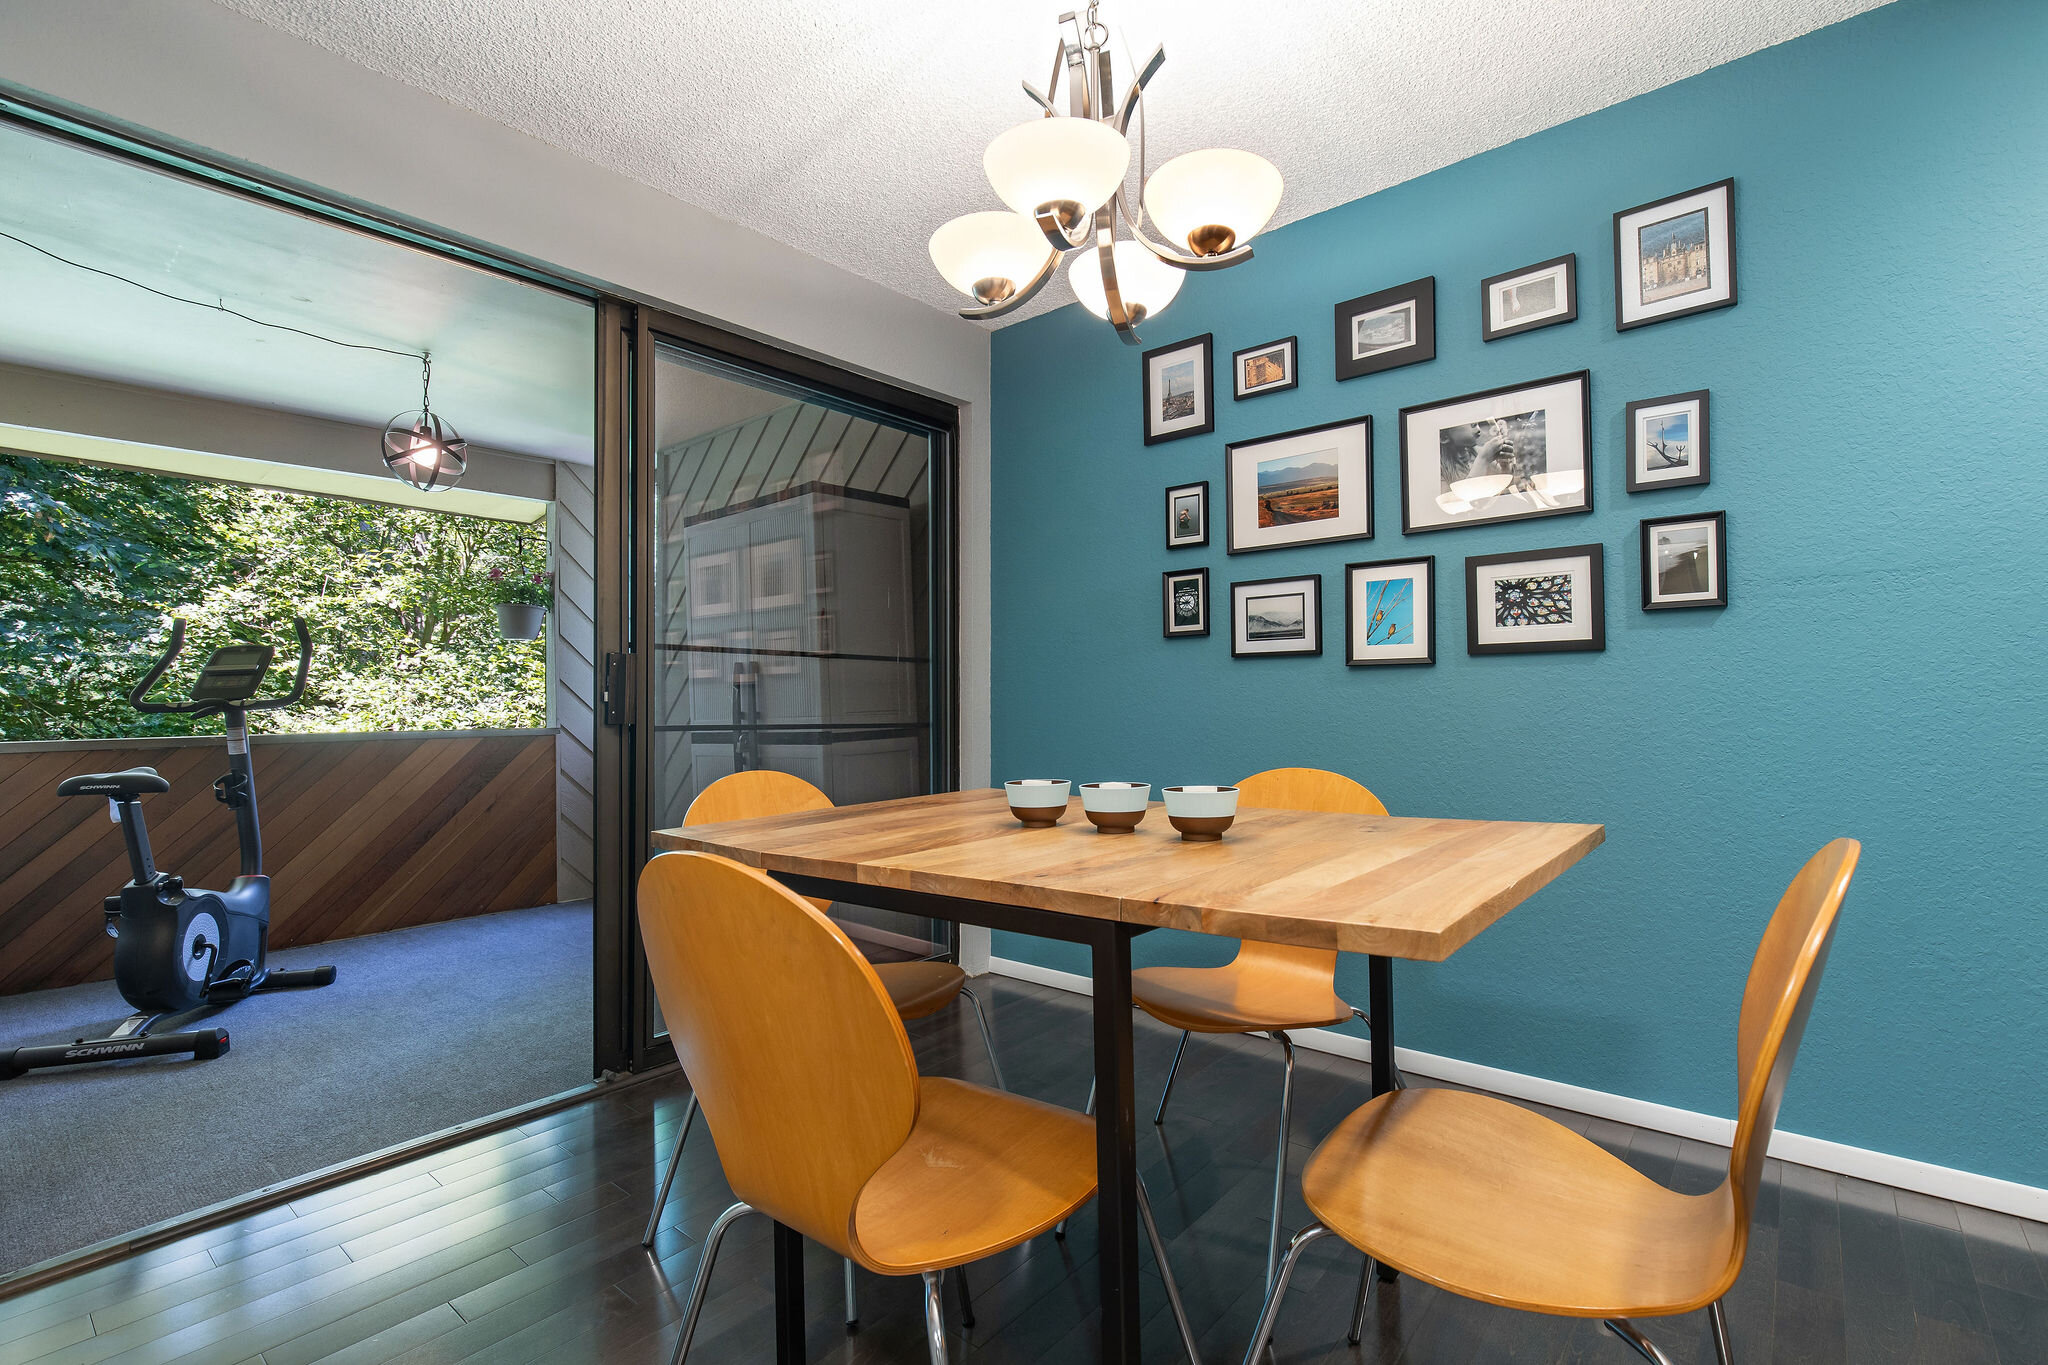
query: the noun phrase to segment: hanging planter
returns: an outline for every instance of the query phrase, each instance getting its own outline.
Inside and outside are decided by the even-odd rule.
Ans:
[[[502,637],[511,641],[530,641],[537,638],[545,622],[547,614],[547,607],[524,603],[500,602],[495,606]]]
[[[496,600],[496,610],[501,634],[507,641],[531,641],[539,635],[552,602],[552,576],[544,572],[508,572],[500,568],[490,571],[490,589]]]

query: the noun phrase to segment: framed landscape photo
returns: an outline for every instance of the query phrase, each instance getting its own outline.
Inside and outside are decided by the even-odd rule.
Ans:
[[[1225,447],[1228,553],[1236,553],[1370,537],[1372,533],[1372,441],[1370,416],[1362,417],[1230,444]]]
[[[1626,405],[1627,455],[1626,488],[1630,493],[1704,484],[1709,483],[1709,393],[1705,390],[1631,402]]]
[[[1167,488],[1165,495],[1167,524],[1166,545],[1168,549],[1204,547],[1209,541],[1207,506],[1208,482],[1203,482]]]
[[[1482,280],[1482,337],[1486,343],[1523,332],[1575,320],[1578,315],[1576,293],[1576,254],[1568,254],[1558,258]]]
[[[1351,666],[1435,664],[1434,556],[1350,564],[1346,566],[1346,663]]]
[[[1428,277],[1343,302],[1335,305],[1335,375],[1341,381],[1435,358],[1434,277]]]
[[[1401,473],[1404,534],[1591,511],[1589,372],[1581,371],[1513,386],[1470,394],[1401,410]]]
[[[1318,655],[1322,652],[1321,633],[1320,574],[1232,583],[1232,657],[1251,657],[1271,655]]]
[[[1604,650],[1603,545],[1591,544],[1525,552],[1468,557],[1466,563],[1468,654],[1476,655]]]
[[[1733,305],[1737,300],[1732,199],[1734,180],[1726,180],[1614,214],[1616,329],[1620,331]]]
[[[1718,512],[1641,521],[1642,607],[1644,611],[1700,607],[1723,607],[1727,606],[1725,512]]]
[[[1208,572],[1205,567],[1191,570],[1165,572],[1162,577],[1163,635],[1168,638],[1206,636],[1210,633],[1208,613]]]
[[[1209,433],[1214,430],[1212,333],[1144,352],[1141,359],[1144,412],[1144,440],[1147,445]]]
[[[1296,365],[1297,337],[1289,337],[1233,353],[1233,399],[1238,400],[1294,389],[1298,383]]]

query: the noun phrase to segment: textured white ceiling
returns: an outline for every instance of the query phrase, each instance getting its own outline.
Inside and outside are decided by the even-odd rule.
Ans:
[[[994,134],[1033,115],[1018,81],[1044,86],[1052,65],[1056,16],[1074,0],[759,0],[747,5],[688,0],[564,4],[559,0],[219,0],[231,8],[940,308],[963,302],[936,275],[925,251],[930,232],[958,213],[999,206],[981,173],[981,151]],[[1239,145],[1273,160],[1288,184],[1275,225],[1312,214],[1883,4],[1885,0],[1244,0],[1108,0],[1102,15],[1116,34],[1117,84],[1160,42],[1168,61],[1149,89],[1151,164],[1203,146]],[[1064,279],[1012,319],[1072,301]]]

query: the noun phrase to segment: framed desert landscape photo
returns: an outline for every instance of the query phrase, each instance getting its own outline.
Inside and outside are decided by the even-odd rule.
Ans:
[[[1632,493],[1709,483],[1709,392],[1702,390],[1627,403],[1625,413],[1627,448],[1626,489]]]
[[[1372,445],[1370,417],[1362,417],[1230,444],[1225,449],[1228,553],[1236,553],[1370,537],[1372,533]]]
[[[1725,512],[1718,512],[1641,521],[1642,607],[1645,611],[1700,607],[1725,607],[1727,603]]]
[[[1400,453],[1404,534],[1591,511],[1589,372],[1581,371],[1402,409]]]
[[[1468,653],[1474,655],[1604,650],[1603,545],[1591,544],[1525,552],[1468,557],[1466,563]]]
[[[1358,563],[1346,565],[1346,665],[1353,666],[1435,664],[1434,556]]]
[[[1320,575],[1237,582],[1232,583],[1232,657],[1253,657],[1271,655],[1318,655],[1322,652],[1321,633]]]
[[[1163,633],[1166,638],[1209,635],[1208,598],[1208,572],[1205,567],[1190,570],[1165,572],[1162,576]]]
[[[1147,445],[1209,433],[1214,431],[1212,333],[1144,352],[1141,359],[1144,412],[1144,440]]]
[[[1290,337],[1235,352],[1233,356],[1233,399],[1238,400],[1294,389],[1298,383],[1296,367],[1297,337]]]
[[[1165,495],[1167,524],[1166,545],[1168,549],[1205,547],[1209,540],[1207,513],[1208,482],[1203,482],[1167,488]]]
[[[1732,208],[1733,180],[1729,179],[1614,214],[1616,329],[1623,330],[1733,305],[1737,299]]]
[[[1335,376],[1340,381],[1433,359],[1435,355],[1434,276],[1414,281],[1343,302],[1335,305]]]
[[[1482,341],[1490,342],[1516,334],[1575,320],[1578,316],[1576,292],[1576,254],[1567,255],[1482,280]]]

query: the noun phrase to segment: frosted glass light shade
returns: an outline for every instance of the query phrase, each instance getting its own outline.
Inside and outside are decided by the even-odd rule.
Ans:
[[[1041,206],[1056,205],[1067,225],[1080,220],[1104,204],[1122,184],[1130,159],[1129,145],[1123,135],[1102,122],[1078,117],[1039,118],[1006,131],[993,140],[984,154],[984,170],[998,197],[1015,210],[1031,218]]]
[[[1126,240],[1115,243],[1113,257],[1121,297],[1133,323],[1158,316],[1176,296],[1187,274],[1182,270],[1162,263],[1139,243]],[[1077,299],[1096,317],[1107,320],[1109,313],[1097,251],[1094,247],[1078,252],[1066,271]]]
[[[1191,152],[1170,160],[1153,173],[1144,189],[1144,207],[1168,243],[1200,255],[1214,255],[1248,241],[1267,224],[1282,197],[1283,181],[1277,170],[1263,158],[1245,151],[1219,148]]]
[[[943,225],[930,239],[929,251],[935,267],[951,286],[984,305],[1003,302],[1035,278],[1053,251],[1048,241],[1033,221],[1013,212],[985,211],[964,215]]]

